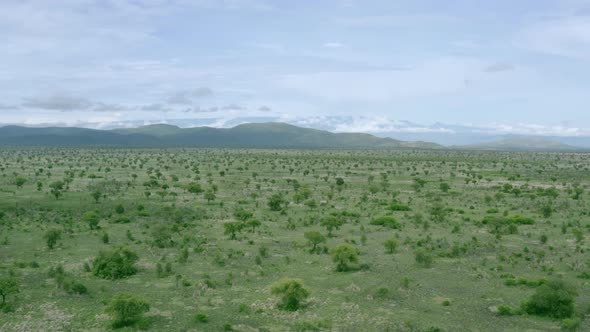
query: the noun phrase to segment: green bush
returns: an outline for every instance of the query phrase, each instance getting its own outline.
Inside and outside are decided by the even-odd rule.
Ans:
[[[411,211],[411,209],[409,206],[399,202],[394,202],[389,206],[389,210],[394,211]]]
[[[388,216],[384,216],[373,219],[370,223],[372,225],[378,225],[388,227],[394,229],[398,229],[402,226],[401,225],[394,217]]]
[[[112,327],[116,328],[134,325],[142,319],[143,313],[149,311],[149,304],[143,299],[130,294],[116,294],[108,304],[105,311],[113,315]]]
[[[207,323],[209,320],[208,315],[207,315],[203,313],[197,313],[194,317],[194,321],[200,323]]]
[[[515,314],[513,309],[510,307],[506,305],[499,305],[497,309],[497,314],[500,316],[511,316]]]
[[[417,264],[423,267],[428,267],[432,266],[434,260],[432,255],[423,250],[421,250],[415,253],[415,260]]]
[[[566,331],[578,331],[580,327],[581,323],[581,319],[579,317],[576,317],[572,318],[567,318],[562,320],[560,324],[560,326],[561,330]]]
[[[306,299],[309,295],[309,291],[305,289],[301,281],[297,279],[286,278],[277,282],[271,286],[271,293],[274,295],[280,296],[279,308],[284,310],[291,311],[295,311],[299,309],[302,301]]]
[[[336,270],[340,272],[347,271],[349,268],[348,263],[358,263],[358,253],[357,249],[345,243],[343,243],[331,249],[330,252],[333,260],[337,265]]]
[[[107,252],[100,252],[93,262],[93,268],[92,270],[94,275],[106,279],[118,279],[135,274],[138,271],[134,265],[137,262],[138,258],[137,254],[125,248],[119,248],[115,250]]]
[[[574,312],[574,301],[577,294],[575,290],[570,286],[559,280],[553,280],[537,288],[536,291],[530,299],[522,304],[523,311],[529,314],[534,315],[545,316],[558,319],[569,318],[573,316]]]

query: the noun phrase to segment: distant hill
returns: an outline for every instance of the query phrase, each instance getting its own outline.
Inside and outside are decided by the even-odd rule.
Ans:
[[[583,148],[573,146],[561,143],[559,141],[543,137],[508,137],[490,142],[471,145],[458,146],[458,148],[464,149],[481,150],[513,151],[536,151],[559,152],[570,152],[588,150]]]
[[[299,127],[283,123],[249,123],[230,128],[218,128],[204,127],[184,128],[163,124],[152,125],[130,128],[107,130],[98,130],[82,128],[62,127],[34,128],[15,126],[0,127],[0,145],[59,146],[109,146],[132,147],[234,147],[257,148],[413,148],[436,149],[445,148],[438,144],[425,142],[407,142],[360,133],[334,133],[326,131]]]

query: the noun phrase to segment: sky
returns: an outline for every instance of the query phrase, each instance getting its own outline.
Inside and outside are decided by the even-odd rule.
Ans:
[[[169,123],[187,127],[201,125],[226,127],[245,122],[278,121],[337,131],[358,131],[374,133],[435,131],[442,132],[468,128],[483,128],[491,132],[569,136],[590,136],[590,0],[523,0],[515,1],[429,0],[295,0],[0,0],[0,124],[79,126],[95,128],[124,127],[155,123]]]

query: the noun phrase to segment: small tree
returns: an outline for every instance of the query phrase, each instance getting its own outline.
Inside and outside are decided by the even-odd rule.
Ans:
[[[246,225],[252,228],[252,232],[255,232],[256,227],[258,227],[262,224],[261,223],[258,219],[254,218],[252,218],[245,222]]]
[[[97,211],[93,210],[94,211],[87,211],[82,217],[83,220],[88,223],[89,226],[91,230],[98,228],[98,226],[100,219],[99,213]]]
[[[387,252],[391,254],[392,253],[394,253],[398,246],[398,241],[394,238],[390,238],[384,242],[384,246]]]
[[[91,195],[95,201],[97,203],[98,203],[100,198],[102,195],[102,193],[98,190],[96,190],[92,192]]]
[[[299,309],[302,301],[306,299],[309,295],[309,291],[305,289],[301,281],[297,279],[285,278],[271,285],[271,293],[274,295],[280,296],[280,301],[278,307],[283,310],[291,311],[295,311]]]
[[[336,270],[339,272],[347,271],[349,268],[348,263],[357,263],[359,259],[358,257],[358,253],[357,249],[349,245],[350,244],[343,243],[331,249],[330,252],[333,260],[337,265]]]
[[[125,209],[123,205],[122,204],[118,204],[115,208],[115,212],[120,215],[125,213]]]
[[[159,248],[164,248],[173,247],[175,244],[173,240],[173,234],[171,228],[167,225],[163,223],[159,223],[152,228],[151,232],[151,236],[153,240],[152,243],[155,246]]]
[[[49,185],[50,189],[51,192],[54,196],[57,201],[62,194],[62,192],[64,188],[64,183],[61,181],[57,181],[53,182]]]
[[[332,232],[334,229],[338,230],[344,223],[345,222],[341,219],[336,217],[336,216],[331,215],[322,219],[320,223],[321,226],[325,227],[328,232],[328,236],[332,237]]]
[[[121,293],[114,296],[108,304],[105,311],[113,315],[112,327],[116,328],[133,325],[142,319],[145,312],[149,311],[150,306],[145,299],[129,294],[125,294]]]
[[[16,187],[20,189],[26,183],[27,179],[23,177],[19,176],[17,177],[16,177],[15,181]]]
[[[4,306],[6,302],[6,297],[9,295],[17,293],[20,291],[18,280],[17,280],[13,277],[2,277],[4,278],[0,278],[0,296],[2,299],[1,305],[0,306]]]
[[[198,183],[192,182],[186,186],[188,187],[186,188],[189,193],[195,194],[199,194],[203,192],[203,190],[200,184]]]
[[[213,190],[209,189],[205,192],[204,197],[207,201],[209,203],[217,198]]]
[[[44,235],[44,238],[49,249],[53,249],[57,243],[61,238],[61,231],[58,229],[48,229]]]
[[[423,267],[428,267],[432,266],[433,260],[433,259],[432,255],[427,252],[423,250],[421,250],[416,252],[415,256],[415,260],[417,264]]]
[[[309,242],[313,247],[312,246],[311,252],[316,252],[317,248],[318,245],[322,243],[326,242],[326,238],[320,233],[316,231],[310,231],[304,233],[304,236]]]
[[[281,211],[284,205],[288,204],[287,203],[282,195],[278,193],[275,193],[270,197],[268,201],[268,205],[271,211]]]
[[[244,223],[240,221],[236,222],[228,222],[224,223],[224,233],[225,235],[229,235],[230,240],[234,240],[238,237],[236,237],[236,233],[240,232],[243,228],[244,227]]]

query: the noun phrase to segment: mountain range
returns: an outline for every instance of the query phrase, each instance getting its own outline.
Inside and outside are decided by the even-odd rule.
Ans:
[[[277,148],[411,148],[440,149],[445,147],[434,143],[416,141],[412,142],[396,140],[391,138],[384,138],[362,133],[333,133],[328,131],[299,127],[283,123],[251,123],[238,125],[232,128],[219,128],[205,127],[183,128],[171,125],[161,124],[142,126],[135,128],[124,128],[108,130],[103,130],[69,127],[56,127],[36,128],[17,126],[10,126],[0,127],[0,145],[33,146],[111,146],[134,147],[214,147]]]
[[[306,128],[284,123],[268,122],[242,124],[229,128],[198,127],[184,128],[167,124],[146,125],[133,128],[120,128],[104,130],[70,127],[29,127],[9,125],[0,128],[0,145],[9,146],[96,146],[131,147],[213,147],[242,148],[346,148],[449,149],[511,151],[550,151],[563,152],[590,151],[589,148],[569,145],[550,138],[530,136],[499,137],[485,142],[474,140],[474,144],[444,146],[440,144],[417,140],[407,141],[361,133],[335,133],[325,130]]]

